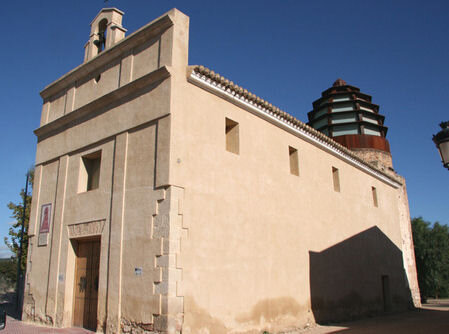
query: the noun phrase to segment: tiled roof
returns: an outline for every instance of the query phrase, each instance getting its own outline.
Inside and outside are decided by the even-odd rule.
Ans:
[[[210,69],[201,65],[190,66],[192,72],[207,80],[211,81],[222,89],[244,100],[254,106],[288,124],[297,129],[301,129],[337,150],[350,157],[366,165],[398,183],[398,180],[390,174],[384,172],[384,171],[362,159],[347,148],[343,146],[321,132],[316,130],[298,119],[275,106],[270,103],[224,77]]]
[[[345,86],[348,84],[345,81],[340,78],[339,78],[333,83],[333,87],[341,86]]]

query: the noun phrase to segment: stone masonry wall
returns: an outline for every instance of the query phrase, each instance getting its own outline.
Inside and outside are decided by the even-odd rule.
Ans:
[[[394,171],[393,167],[391,154],[383,151],[371,149],[359,149],[352,151],[361,158],[380,169],[394,178],[403,185],[398,189],[399,217],[399,223],[402,240],[402,250],[404,267],[411,293],[412,300],[414,307],[421,307],[420,294],[416,269],[416,265],[412,232],[409,206],[406,187],[405,179]]]
[[[390,170],[390,173],[393,169],[392,157],[390,153],[374,149],[353,149],[352,151],[361,158],[379,168],[383,171],[388,173]]]
[[[178,264],[178,257],[181,247],[181,238],[186,235],[187,229],[183,227],[182,211],[183,195],[183,189],[175,186],[171,186],[162,190],[162,197],[157,201],[155,213],[152,220],[152,239],[160,238],[162,241],[162,254],[156,256],[156,269],[161,269],[161,280],[154,280],[153,289],[155,295],[160,295],[160,314],[153,314],[153,324],[148,324],[138,323],[121,318],[121,333],[146,334],[160,333],[173,334],[181,333],[183,318],[183,296],[178,295],[178,284],[181,280],[182,276],[182,269]]]
[[[402,250],[405,270],[412,296],[413,305],[416,307],[421,307],[420,289],[419,288],[416,268],[416,264],[412,231],[409,207],[405,179],[401,175],[395,174],[401,179],[402,187],[398,189],[400,222],[400,226],[402,238]]]

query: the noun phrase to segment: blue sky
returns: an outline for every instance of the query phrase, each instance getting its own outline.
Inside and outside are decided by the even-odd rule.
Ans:
[[[380,105],[380,112],[384,115],[395,169],[407,179],[411,216],[422,216],[427,220],[449,224],[449,172],[443,168],[431,138],[439,129],[438,123],[449,120],[449,113],[446,101],[449,89],[449,21],[447,17],[449,1],[280,1],[237,1],[111,0],[105,3],[101,0],[65,1],[46,0],[42,1],[7,1],[3,3],[0,24],[2,31],[1,74],[0,87],[1,125],[0,204],[0,257],[8,256],[2,241],[12,220],[6,206],[9,201],[19,201],[19,190],[24,187],[26,170],[34,164],[36,140],[33,131],[39,124],[42,102],[39,91],[83,61],[83,47],[89,36],[89,24],[102,7],[117,7],[125,12],[123,24],[129,34],[175,6],[190,17],[190,48],[189,63],[205,65],[305,122],[313,101],[339,77],[373,96],[373,102]]]

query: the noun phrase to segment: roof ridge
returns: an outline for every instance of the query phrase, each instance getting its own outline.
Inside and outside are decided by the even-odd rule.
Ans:
[[[199,74],[223,86],[227,90],[229,90],[247,99],[252,103],[271,112],[276,115],[282,120],[305,131],[345,154],[371,168],[398,183],[398,180],[394,178],[389,174],[385,173],[383,170],[361,158],[350,150],[329,137],[323,133],[313,128],[300,120],[263,99],[231,81],[218,73],[202,65],[194,65],[189,67],[191,71]]]

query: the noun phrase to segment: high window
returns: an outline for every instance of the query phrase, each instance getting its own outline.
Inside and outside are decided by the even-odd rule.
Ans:
[[[378,204],[377,191],[375,187],[372,187],[372,193],[373,205],[376,207],[378,207]]]
[[[225,121],[225,126],[226,146],[226,150],[233,153],[238,154],[239,154],[239,123],[236,122],[230,119],[226,118]]]
[[[80,167],[79,188],[79,192],[83,192],[93,190],[98,188],[100,179],[101,159],[101,150],[96,152],[92,153],[82,157],[81,160]]]
[[[332,167],[332,171],[333,183],[334,191],[339,192],[340,192],[340,183],[339,172],[338,168],[334,167]]]
[[[290,173],[294,175],[299,176],[299,166],[298,153],[297,149],[293,148],[294,147],[289,146],[289,155],[290,169]]]

